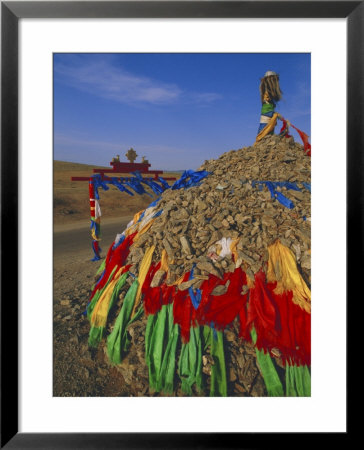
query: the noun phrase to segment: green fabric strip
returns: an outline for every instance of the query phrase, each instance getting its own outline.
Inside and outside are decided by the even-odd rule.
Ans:
[[[286,367],[286,395],[292,397],[297,397],[295,396],[304,397],[311,397],[311,378],[309,370],[306,365],[302,366],[290,365],[287,362]]]
[[[264,351],[256,348],[257,361],[259,366],[268,392],[268,396],[277,397],[284,397],[284,392],[283,387],[279,377],[269,353],[264,353]],[[253,328],[251,332],[252,340],[255,345],[258,337],[257,336],[255,328]]]
[[[286,383],[286,396],[291,397],[295,397],[298,395],[297,394],[294,383],[293,374],[291,371],[291,366],[287,364],[286,365],[285,381]]]
[[[130,318],[134,304],[136,295],[138,288],[138,280],[135,280],[126,293],[120,312],[116,320],[114,328],[107,339],[107,351],[110,361],[115,364],[120,364],[121,362],[123,353],[127,351],[130,343],[127,334],[127,327],[135,318],[130,322]],[[140,311],[138,311],[139,315]]]
[[[142,304],[137,311],[136,311],[134,315],[130,320],[127,325],[128,326],[132,324],[132,323],[136,321],[142,316],[144,312],[144,308]]]
[[[104,259],[100,265],[95,275],[95,279],[105,268],[106,260]],[[92,291],[93,290],[96,284],[95,282],[92,287]]]
[[[149,359],[150,343],[150,342],[153,331],[157,316],[157,314],[153,314],[155,315],[149,315],[148,318],[146,327],[145,338],[145,359],[148,364]]]
[[[159,377],[162,364],[163,350],[163,346],[165,337],[166,327],[167,309],[167,305],[163,305],[160,311],[156,315],[156,320],[148,343],[149,347],[147,362],[148,367],[149,371],[149,381],[150,389],[158,392],[159,386]]]
[[[261,114],[267,114],[265,113],[273,111],[275,110],[275,106],[271,103],[263,103],[262,105]]]
[[[176,352],[179,336],[179,332],[178,325],[174,325],[173,320],[173,304],[163,305],[160,311],[153,315],[149,315],[146,329],[145,340],[145,355],[149,373],[149,383],[151,391],[159,392],[163,392],[167,394],[172,394],[174,387]]]
[[[100,274],[105,268],[106,263],[106,259],[104,259],[100,265],[95,275],[96,276]]]
[[[308,366],[304,365],[303,367],[302,365],[302,371],[303,391],[303,396],[311,397],[311,374],[309,369]]]
[[[88,344],[92,347],[97,347],[100,342],[102,338],[105,327],[94,327],[92,326],[90,330]],[[112,293],[109,304],[108,309],[108,314],[118,297],[119,292],[125,283],[129,272],[125,272],[120,278],[116,284]],[[97,332],[94,330],[98,330]]]
[[[160,374],[157,385],[158,389],[159,390],[171,395],[173,393],[174,383],[175,370],[176,356],[176,351],[179,335],[179,329],[177,324],[173,324],[173,305],[170,303],[167,307],[167,314],[168,328],[167,335],[168,339],[166,348],[164,353],[163,358]]]
[[[211,369],[211,379],[210,396],[227,396],[227,389],[226,372],[224,351],[223,338],[223,331],[216,331],[217,338],[213,335],[216,333],[212,332],[210,333],[211,351],[211,355],[214,360],[214,364]]]
[[[183,392],[188,395],[193,395],[192,387],[195,383],[198,392],[202,392],[203,387],[202,372],[202,345],[200,327],[190,327],[190,339],[188,343],[182,345],[178,368],[179,375],[182,381],[181,388]]]
[[[129,272],[124,272],[126,273],[122,274],[120,278],[115,285],[109,304],[108,309],[108,314],[114,305],[118,298],[120,291],[124,285],[128,276]]]

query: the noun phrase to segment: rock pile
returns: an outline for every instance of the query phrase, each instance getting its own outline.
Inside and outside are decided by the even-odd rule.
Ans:
[[[146,248],[155,245],[153,261],[160,261],[163,249],[167,252],[169,263],[167,284],[172,284],[195,265],[194,279],[181,284],[178,289],[197,288],[211,273],[221,278],[224,272],[232,272],[242,264],[247,275],[254,279],[254,274],[260,271],[267,258],[267,247],[279,238],[282,243],[293,251],[304,279],[310,286],[310,159],[304,152],[303,147],[291,138],[284,138],[274,135],[265,138],[255,146],[224,153],[219,159],[206,161],[199,169],[211,172],[199,185],[185,190],[168,190],[163,193],[157,206],[158,210],[163,209],[163,214],[155,219],[150,229],[133,245],[127,263],[133,265],[131,271],[137,275]],[[218,255],[220,249],[215,244],[223,239],[236,240],[238,260],[234,262],[230,253],[224,257]],[[152,282],[152,287],[158,286],[163,277],[162,271],[158,271]],[[290,207],[285,206],[276,198],[283,195],[290,203]],[[269,188],[266,181],[275,182],[274,198]],[[282,183],[277,182],[288,182],[295,185],[299,189],[291,189]]]
[[[283,388],[269,385],[274,370],[277,381],[278,376],[270,360],[274,358],[277,366],[288,374],[287,395],[308,395],[310,387],[308,367],[310,359],[310,225],[310,159],[302,146],[291,139],[274,135],[265,138],[256,145],[225,153],[216,160],[208,160],[198,169],[209,175],[187,188],[168,189],[146,210],[136,215],[123,234],[119,235],[106,258],[106,267],[101,277],[100,292],[90,302],[88,312],[91,318],[90,342],[100,342],[108,313],[108,356],[128,385],[140,384],[134,395],[154,395],[153,388],[146,391],[148,372],[157,393],[165,389],[178,395],[187,394],[186,382],[191,384],[194,395],[201,395],[201,382],[213,396],[218,378],[220,395],[262,396],[267,395],[283,395]],[[299,285],[285,284],[277,293],[274,286],[265,284],[268,260],[277,282],[287,276],[287,263]],[[269,251],[277,244],[292,251],[286,261],[273,258]],[[112,308],[111,292],[124,269],[126,282],[115,294],[117,308]],[[207,316],[216,307],[226,312],[226,304],[231,309],[226,320],[217,315]],[[187,351],[194,356],[195,365],[185,357]],[[195,327],[193,316],[202,312],[196,323],[201,326]],[[266,377],[256,359],[264,362]],[[302,376],[306,376],[305,390],[301,390]],[[188,342],[188,336],[196,332],[196,337]],[[179,379],[172,374],[173,370],[179,372]],[[256,342],[256,327],[260,343]],[[118,325],[112,325],[117,316]],[[263,303],[268,297],[271,304]],[[211,282],[211,292],[206,286]],[[129,306],[133,294],[133,306]],[[109,278],[110,286],[104,283]]]

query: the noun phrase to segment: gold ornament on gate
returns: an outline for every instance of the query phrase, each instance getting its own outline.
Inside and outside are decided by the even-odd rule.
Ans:
[[[130,163],[134,163],[134,162],[138,155],[137,154],[133,148],[130,148],[125,155],[130,162]]]

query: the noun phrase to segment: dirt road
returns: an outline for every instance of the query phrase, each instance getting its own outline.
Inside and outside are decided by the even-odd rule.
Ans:
[[[65,262],[64,260],[74,259],[83,260],[89,258],[90,260],[93,256],[91,245],[91,239],[89,226],[89,222],[82,221],[76,224],[72,224],[56,226],[54,228],[53,247],[55,267]],[[124,217],[116,219],[110,219],[107,221],[103,221],[101,226],[102,238],[100,245],[103,251],[102,254],[105,255],[109,247],[115,239],[116,234],[121,232],[125,229],[127,224],[131,219],[131,217]]]

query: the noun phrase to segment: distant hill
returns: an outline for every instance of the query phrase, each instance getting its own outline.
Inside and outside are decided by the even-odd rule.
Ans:
[[[54,170],[59,171],[76,171],[91,170],[95,168],[106,168],[108,169],[113,168],[109,165],[107,166],[99,165],[92,165],[73,162],[68,162],[64,161],[54,160]],[[179,174],[184,172],[184,170],[165,170],[162,172],[166,173],[171,174]],[[153,168],[149,168],[152,170],[154,169]]]
[[[91,165],[55,160],[53,163],[53,190],[54,224],[61,224],[74,222],[89,219],[90,215],[90,211],[88,185],[88,181],[71,181],[71,177],[75,176],[84,177],[89,177],[93,175],[92,169],[97,168],[111,168],[111,166],[101,166]],[[100,189],[99,193],[101,201],[102,216],[106,218],[113,217],[132,216],[137,212],[146,208],[156,197],[153,192],[151,197],[146,194],[140,195],[136,194],[132,196],[122,193],[113,186],[107,191]],[[184,171],[178,171],[174,172],[165,172],[166,175],[175,177],[178,179]],[[118,176],[123,176],[123,174],[118,174]]]
[[[71,162],[62,161],[54,160],[53,164],[54,166],[54,170],[57,171],[81,171],[88,170],[92,171],[92,169],[97,168],[111,168],[111,166],[90,165],[86,164]]]

